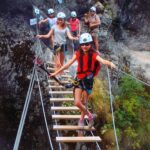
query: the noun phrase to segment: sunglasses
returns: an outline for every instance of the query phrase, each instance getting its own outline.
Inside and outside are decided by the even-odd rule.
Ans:
[[[90,43],[83,43],[79,45],[83,46],[88,46],[92,44]]]
[[[95,11],[91,10],[89,11],[95,13]]]

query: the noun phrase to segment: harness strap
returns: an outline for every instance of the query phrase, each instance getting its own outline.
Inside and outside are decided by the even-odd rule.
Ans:
[[[90,72],[94,73],[93,72],[91,68],[92,66],[92,61],[93,53],[89,52],[88,55],[88,69],[84,71],[83,70],[83,53],[82,51],[79,58],[80,62],[79,64],[80,66],[80,71],[76,73],[79,74]],[[94,68],[96,69],[95,66]]]

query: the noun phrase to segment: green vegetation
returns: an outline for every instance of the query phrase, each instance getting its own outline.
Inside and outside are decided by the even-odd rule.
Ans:
[[[114,105],[115,120],[118,139],[119,141],[119,145],[120,149],[127,150],[125,149],[136,150],[149,150],[150,145],[149,141],[150,141],[150,95],[147,91],[148,91],[143,85],[133,79],[129,77],[125,76],[120,79],[119,84],[119,90],[117,95],[115,95],[113,103]],[[89,105],[92,107],[92,111],[98,114],[98,118],[95,122],[99,125],[97,129],[98,133],[102,138],[103,142],[102,143],[102,148],[106,150],[111,150],[116,149],[115,146],[115,142],[114,133],[112,125],[112,120],[109,101],[108,88],[105,81],[100,79],[100,80],[97,79],[94,86],[93,92],[91,96],[91,100]]]
[[[115,106],[116,110],[115,113],[116,121],[116,125],[119,130],[121,134],[121,147],[127,147],[130,149],[134,149],[138,150],[142,149],[146,150],[146,147],[149,145],[150,148],[150,144],[147,142],[150,141],[150,132],[149,128],[150,122],[149,117],[150,119],[150,96],[146,91],[144,87],[141,83],[137,82],[129,77],[125,76],[121,79],[120,84],[120,90],[118,96],[116,96],[115,102]]]

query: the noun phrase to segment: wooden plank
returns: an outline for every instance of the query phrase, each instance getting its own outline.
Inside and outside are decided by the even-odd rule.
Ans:
[[[47,67],[47,70],[51,71],[55,71],[55,68],[49,67]]]
[[[50,102],[67,102],[72,101],[73,103],[74,99],[75,98],[50,98]]]
[[[94,127],[90,128],[88,126],[84,126],[70,125],[53,125],[53,130],[87,130],[92,131],[90,130],[95,130],[95,128]]]
[[[48,83],[58,83],[54,80],[48,79]],[[63,81],[60,82],[64,83],[71,83],[69,81],[63,80]]]
[[[55,65],[55,63],[50,61],[47,61],[46,63],[51,65]]]
[[[73,94],[73,91],[49,91],[49,94]]]
[[[52,115],[52,119],[80,119],[81,115]],[[89,117],[85,116],[86,119]]]
[[[58,111],[71,110],[69,111],[79,110],[79,108],[75,106],[69,107],[63,107],[59,106],[61,107],[54,106],[50,108],[52,109],[50,110],[54,111]]]
[[[56,85],[49,85],[49,88],[55,89],[56,88],[60,88],[65,89],[65,87],[64,86]]]
[[[61,75],[61,77],[66,78],[71,78],[73,76],[66,74],[67,75],[63,74],[65,75]]]
[[[56,141],[59,142],[70,142],[68,143],[73,142],[73,143],[80,142],[100,142],[101,140],[102,139],[98,136],[89,136],[87,137],[56,137]]]
[[[46,68],[51,71],[55,71],[55,68],[49,67]],[[65,73],[69,73],[69,70],[64,70]]]

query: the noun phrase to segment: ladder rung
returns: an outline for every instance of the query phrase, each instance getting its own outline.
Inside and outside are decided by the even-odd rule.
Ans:
[[[73,94],[73,91],[49,91],[49,94]]]
[[[52,119],[80,119],[81,115],[52,115]],[[86,119],[89,117],[85,116]]]
[[[49,67],[47,67],[47,70],[54,71],[55,71],[55,68]]]
[[[74,98],[50,98],[50,102],[65,102],[68,101],[66,102],[70,101],[74,101]]]
[[[56,85],[49,85],[49,88],[64,88],[62,89],[66,88],[64,86]]]
[[[53,130],[91,130],[89,131],[94,130],[96,129],[94,127],[90,128],[87,126],[85,126],[81,127],[83,126],[73,125],[54,125],[53,128]]]
[[[55,71],[55,68],[49,67],[46,68],[51,71]],[[65,73],[69,73],[69,70],[64,70]]]
[[[59,142],[76,142],[74,143],[79,142],[100,142],[101,140],[102,139],[98,136],[89,136],[87,137],[56,137],[56,141]]]
[[[51,83],[58,83],[54,80],[48,79],[48,82]],[[69,81],[64,80],[62,81],[60,82],[62,83],[69,83]]]
[[[51,65],[55,65],[55,63],[48,61],[46,63]]]
[[[51,107],[51,110],[56,111],[70,110],[71,111],[75,110],[79,110],[79,108],[75,106],[69,107],[55,107],[57,106],[53,107],[55,106]]]
[[[65,74],[67,75],[61,75],[61,77],[66,78],[71,78],[73,76],[69,75]]]

